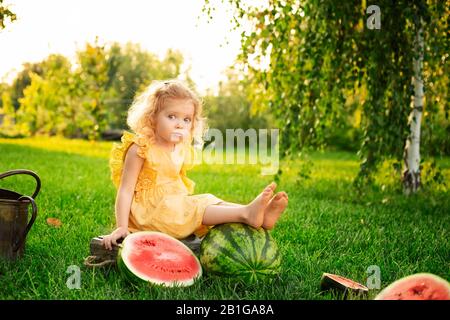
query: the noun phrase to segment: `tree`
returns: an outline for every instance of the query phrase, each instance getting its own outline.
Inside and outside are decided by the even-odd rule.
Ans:
[[[107,58],[108,81],[106,88],[109,92],[107,101],[109,113],[109,122],[112,128],[125,128],[126,122],[127,112],[135,96],[154,80],[158,79],[177,78],[180,74],[180,68],[184,59],[180,52],[173,50],[168,50],[164,58],[161,60],[153,53],[143,50],[138,44],[128,43],[124,45],[113,43],[110,47],[106,54]]]
[[[0,122],[2,129],[1,133],[7,136],[14,135],[15,116],[15,112],[9,92],[5,90],[2,93],[0,97],[1,106],[0,111]]]
[[[5,23],[8,19],[11,22],[15,21],[17,17],[16,18],[16,14],[9,10],[8,7],[3,4],[3,0],[0,0],[0,30],[4,29],[6,27]]]
[[[16,111],[19,109],[20,104],[19,99],[23,98],[24,93],[24,89],[31,84],[31,74],[36,74],[42,76],[44,72],[40,63],[24,63],[22,71],[19,72],[15,79],[14,79],[10,89],[11,94],[12,102]]]
[[[448,81],[447,75],[449,51],[448,30],[449,7],[447,1],[429,0],[401,1],[378,1],[377,5],[381,8],[381,30],[366,27],[368,4],[364,1],[324,1],[318,0],[296,1],[270,0],[267,6],[254,6],[242,0],[229,0],[235,14],[236,27],[248,28],[242,32],[242,44],[239,58],[248,68],[255,98],[264,104],[277,119],[282,130],[281,149],[285,156],[293,156],[307,146],[322,146],[328,132],[336,129],[343,121],[342,115],[346,114],[349,89],[355,95],[366,89],[367,95],[360,105],[362,137],[358,154],[361,158],[360,171],[355,181],[358,185],[373,181],[373,173],[380,162],[388,157],[395,157],[399,168],[405,153],[405,167],[403,181],[405,193],[415,192],[420,184],[420,172],[418,152],[420,114],[425,105],[421,107],[421,83],[432,85],[440,89],[425,92],[425,101],[439,101],[442,108],[448,110],[448,90],[443,88]],[[203,10],[211,12],[211,4],[207,0]],[[260,67],[266,59],[270,66],[265,69]],[[416,108],[411,98],[416,93]],[[415,93],[412,81],[414,77],[416,86]],[[408,119],[416,123],[410,126]]]
[[[98,38],[93,45],[87,43],[84,50],[77,52],[78,60],[78,68],[75,75],[80,78],[78,80],[82,85],[82,100],[80,104],[86,115],[83,119],[83,127],[90,128],[88,135],[90,139],[95,139],[99,137],[101,132],[105,130],[107,126],[107,112],[105,100],[107,95],[106,92],[106,87],[109,81],[108,76],[108,67],[107,54],[105,46],[98,43]]]
[[[47,59],[39,63],[41,74],[33,73],[29,73],[30,83],[23,91],[23,97],[19,99],[20,106],[17,112],[18,123],[21,128],[21,133],[26,134],[50,134],[52,135],[64,133],[71,122],[66,119],[67,115],[70,114],[69,109],[73,110],[71,103],[70,95],[71,65],[68,59],[61,55],[50,55]]]
[[[244,130],[251,128],[257,129],[262,128],[267,128],[269,121],[267,114],[261,115],[255,107],[253,109],[248,97],[248,83],[243,79],[239,79],[239,75],[235,69],[228,69],[226,73],[227,80],[219,83],[219,87],[217,95],[209,92],[204,99],[204,103],[206,107],[205,114],[208,119],[208,127],[219,129],[224,135],[228,129],[240,128]]]
[[[10,85],[0,83],[0,103],[1,119],[7,121],[9,127],[1,126],[1,132],[6,135],[62,134],[67,137],[97,139],[108,129],[125,129],[127,111],[135,95],[145,88],[153,79],[178,78],[183,57],[179,51],[169,50],[164,58],[160,59],[154,54],[141,49],[138,45],[130,43],[124,46],[118,44],[108,45],[100,45],[97,40],[92,44],[87,43],[85,47],[77,52],[77,65],[73,69],[69,60],[61,55],[50,55],[43,61],[36,63],[23,63],[23,69]]]

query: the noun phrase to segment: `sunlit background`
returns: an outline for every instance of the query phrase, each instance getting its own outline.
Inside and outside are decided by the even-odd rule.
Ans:
[[[404,278],[396,297],[418,299],[440,299],[439,288],[445,287],[443,298],[450,298],[449,282],[450,178],[450,43],[448,39],[450,12],[448,1],[285,0],[0,0],[0,173],[23,168],[37,173],[43,184],[36,202],[40,213],[26,238],[26,247],[21,261],[3,263],[2,256],[13,257],[21,250],[13,250],[16,243],[16,223],[0,212],[0,299],[114,300],[118,299],[163,300],[247,300],[384,299],[394,283]],[[201,280],[187,290],[168,290],[157,287],[131,286],[121,272],[112,267],[91,268],[81,263],[97,255],[99,267],[115,258],[98,249],[93,252],[92,238],[112,232],[116,225],[114,207],[116,194],[108,164],[119,164],[132,130],[126,122],[132,100],[154,79],[185,78],[190,86],[197,83],[208,130],[202,147],[197,142],[196,166],[186,174],[195,184],[195,194],[212,194],[232,203],[248,204],[272,181],[277,181],[276,192],[287,191],[290,205],[280,214],[283,202],[265,207],[263,223],[280,217],[272,231],[264,232],[264,252],[255,256],[255,247],[241,240],[239,227],[230,228],[227,238],[210,236],[202,240],[202,248],[217,248],[217,259],[201,259],[218,264],[204,267]],[[35,178],[14,176],[0,180],[0,188],[30,195],[36,186]],[[125,143],[110,162],[113,141],[119,142],[126,129]],[[423,273],[428,273],[429,291],[414,290],[423,280]],[[72,267],[82,266],[82,276],[75,281]],[[366,291],[351,292],[354,283],[368,286]],[[245,275],[251,274],[264,277],[250,283]],[[234,23],[241,23],[246,30],[233,30]],[[142,188],[153,187],[143,178]],[[80,290],[74,290],[73,282],[80,282]],[[218,262],[226,255],[226,265]],[[209,276],[212,270],[221,276]],[[204,1],[208,10],[202,13]]]
[[[224,78],[223,72],[227,66],[232,65],[239,49],[240,41],[239,32],[231,30],[231,12],[225,8],[215,13],[212,21],[208,22],[206,15],[201,13],[203,0],[88,0],[42,0],[38,1],[26,0],[10,1],[3,2],[17,15],[17,20],[0,33],[0,81],[11,82],[24,62],[39,62],[52,53],[59,53],[75,60],[75,51],[83,48],[87,42],[93,43],[97,37],[100,44],[115,42],[124,44],[128,42],[140,44],[142,48],[162,57],[169,48],[181,50],[184,57],[183,71],[189,69],[189,75],[197,85],[200,92],[204,92],[208,88],[215,89],[219,81]]]

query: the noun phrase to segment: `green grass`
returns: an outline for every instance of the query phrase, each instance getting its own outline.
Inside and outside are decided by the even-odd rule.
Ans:
[[[432,191],[426,188],[417,195],[406,197],[387,184],[357,193],[350,184],[358,169],[358,161],[354,155],[341,152],[315,153],[309,156],[312,164],[311,178],[296,182],[297,171],[303,167],[300,161],[282,165],[283,178],[277,189],[289,192],[289,206],[272,233],[283,255],[282,271],[272,284],[245,285],[234,280],[205,277],[191,287],[167,289],[144,285],[136,287],[127,282],[116,269],[100,270],[89,269],[83,266],[83,260],[89,253],[89,242],[92,237],[110,232],[114,224],[115,191],[109,177],[108,159],[111,143],[94,143],[56,138],[12,140],[0,139],[0,173],[11,169],[26,168],[37,172],[42,181],[42,188],[36,200],[39,210],[38,217],[27,239],[26,252],[23,258],[13,263],[0,261],[0,299],[264,299],[339,299],[343,297],[319,292],[319,283],[323,272],[335,273],[365,284],[368,276],[367,268],[372,265],[380,266],[382,288],[400,277],[419,272],[430,272],[450,280],[450,200],[448,188],[442,188]],[[211,193],[229,201],[242,203],[250,201],[274,176],[261,176],[259,166],[199,165],[188,174],[196,183],[196,193]],[[31,194],[35,185],[31,177],[22,176],[0,180],[0,188],[13,189],[21,193]],[[66,272],[70,265],[79,266],[81,271],[81,289],[69,289],[66,284],[71,274]],[[448,182],[450,177],[450,158],[439,159]],[[59,218],[63,224],[59,229],[46,224],[47,217]],[[368,298],[373,298],[379,290],[371,290]]]

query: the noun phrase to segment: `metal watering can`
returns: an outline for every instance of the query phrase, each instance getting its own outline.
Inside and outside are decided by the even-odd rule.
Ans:
[[[24,251],[26,237],[36,218],[37,214],[37,207],[34,200],[40,189],[41,183],[37,174],[32,171],[22,169],[18,170],[13,170],[0,174],[0,179],[10,176],[20,174],[25,174],[30,175],[35,178],[37,183],[35,191],[31,197],[8,190],[0,189],[0,257],[10,260],[14,260],[22,256]],[[28,222],[28,208],[31,203],[32,211],[31,219]]]

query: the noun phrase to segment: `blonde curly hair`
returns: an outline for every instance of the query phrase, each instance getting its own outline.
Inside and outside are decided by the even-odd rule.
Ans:
[[[128,112],[127,123],[130,128],[138,135],[144,135],[154,142],[156,125],[156,117],[159,112],[163,110],[168,99],[173,99],[190,100],[194,107],[194,115],[192,123],[192,127],[188,141],[190,143],[194,142],[203,146],[203,138],[207,129],[206,120],[202,115],[203,107],[202,102],[196,93],[186,85],[183,81],[172,79],[174,80],[154,81],[139,95],[134,100]]]

